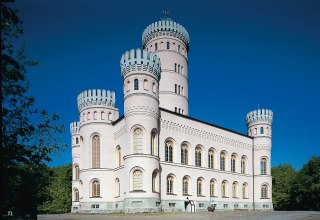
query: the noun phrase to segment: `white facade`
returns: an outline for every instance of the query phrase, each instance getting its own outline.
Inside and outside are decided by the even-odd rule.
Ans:
[[[115,93],[104,90],[87,90],[78,95],[79,122],[71,122],[73,175],[72,188],[72,212],[147,212],[170,211],[191,211],[191,206],[197,211],[206,211],[208,206],[213,205],[219,210],[245,209],[272,210],[272,179],[270,174],[271,146],[271,135],[273,114],[271,110],[261,109],[247,113],[248,136],[237,132],[198,120],[188,116],[188,66],[189,36],[185,28],[170,19],[164,19],[148,26],[143,33],[142,40],[143,51],[139,49],[126,52],[121,58],[120,64],[124,83],[124,115],[120,117],[118,110],[115,106]]]

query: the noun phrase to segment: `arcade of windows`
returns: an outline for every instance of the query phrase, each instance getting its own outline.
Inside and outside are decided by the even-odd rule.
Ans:
[[[240,171],[241,174],[247,174],[247,156],[245,155],[242,156],[240,162],[240,169],[238,169],[238,158],[237,154],[233,153],[230,160],[230,171],[235,173]],[[174,162],[173,158],[173,154],[175,146],[175,144],[172,139],[169,138],[165,143],[165,162]],[[180,147],[181,157],[181,164],[187,165],[191,165],[188,160],[189,154],[189,147],[187,142],[183,142]],[[194,165],[198,167],[203,167],[203,162],[202,164],[204,152],[202,145],[198,145],[195,149],[194,153],[195,159]],[[216,169],[215,164],[215,160],[217,153],[212,147],[208,151],[208,168],[212,169]],[[221,151],[220,156],[220,171],[227,171],[226,167],[227,159],[227,151]],[[267,174],[267,158],[263,157],[260,162],[261,175]]]
[[[137,168],[132,174],[132,191],[143,191],[144,188],[143,183],[143,172]],[[176,195],[175,188],[176,181],[174,176],[175,175],[171,174],[167,176],[166,182],[167,190],[167,194]],[[100,180],[94,179],[91,183],[91,197],[101,197],[100,192]],[[191,194],[190,189],[191,182],[189,176],[184,176],[182,180],[182,194],[185,196]],[[197,196],[206,196],[205,189],[205,180],[200,176],[197,180],[197,189],[196,187]],[[217,197],[217,189],[218,187],[216,179],[211,179],[209,184],[210,192],[209,197]],[[221,198],[228,198],[228,181],[223,180],[221,184]],[[238,182],[232,182],[232,198],[239,198],[238,194],[239,190]],[[266,183],[261,186],[261,198],[268,198],[268,193],[269,187]],[[244,182],[242,185],[242,199],[248,199],[248,183]],[[119,178],[116,178],[115,183],[115,195],[116,197],[120,196],[120,182]],[[73,191],[74,191],[74,196],[73,201],[79,201],[79,191],[76,187]]]
[[[92,138],[92,168],[100,168],[100,137],[98,134],[94,134]],[[144,132],[140,127],[136,127],[133,131],[133,153],[143,153],[143,148]],[[132,174],[132,191],[143,191],[143,172],[137,168]],[[173,151],[174,153],[175,144],[172,139],[167,139],[165,143],[165,162],[174,162],[173,157],[174,159]],[[181,164],[189,165],[190,147],[186,141],[181,144]],[[195,149],[194,153],[195,155],[195,166],[202,167],[202,159],[204,152],[202,145],[198,145]],[[95,179],[91,182],[91,197],[100,197],[100,184],[99,180]],[[208,151],[208,168],[215,169],[215,159],[217,156],[215,149],[211,148]],[[167,178],[167,194],[175,194],[175,179],[174,175],[169,175]],[[198,178],[196,191],[198,196],[205,196],[205,180],[202,178]],[[190,177],[186,176],[182,180],[182,191],[183,195],[190,195]],[[217,196],[217,184],[216,180],[212,179],[209,184],[209,194],[212,198]],[[221,151],[220,156],[220,170],[226,171],[227,151]],[[268,157],[262,157],[260,161],[260,169],[261,175],[267,174],[267,167]],[[230,162],[231,166],[230,168],[231,172],[237,172],[237,166],[236,166],[238,158],[236,154],[232,154]],[[228,183],[225,179],[221,184],[221,197],[228,197]],[[246,174],[247,158],[244,154],[241,158],[240,167],[241,174]],[[232,187],[232,198],[239,198],[238,193],[239,189],[238,182],[233,182]],[[268,198],[268,193],[269,187],[266,183],[261,186],[261,198]],[[154,191],[158,191],[157,181],[158,181],[157,172],[152,177],[152,188]],[[248,198],[248,184],[243,182],[242,189],[242,198]],[[121,150],[120,146],[116,146],[117,158],[117,166],[121,166]],[[115,182],[115,195],[120,197],[120,180],[117,178]],[[74,167],[74,180],[79,181],[79,171],[80,173],[79,165],[75,164]],[[76,187],[74,190],[74,201],[79,201],[79,191]],[[156,131],[153,131],[151,137],[155,141]]]

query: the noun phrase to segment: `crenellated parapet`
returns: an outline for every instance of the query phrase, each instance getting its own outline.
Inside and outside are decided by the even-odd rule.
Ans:
[[[142,41],[143,49],[150,39],[160,36],[167,35],[175,37],[181,40],[185,43],[187,50],[189,49],[190,40],[189,35],[186,29],[181,25],[180,24],[169,19],[165,19],[151,24],[147,27],[146,27],[142,35]]]
[[[80,122],[74,122],[70,123],[70,131],[71,135],[79,134]]]
[[[273,120],[273,113],[271,110],[267,109],[257,109],[259,110],[255,110],[248,113],[246,117],[247,126],[249,127],[254,124],[259,123],[267,123],[271,125]]]
[[[84,91],[79,94],[77,100],[78,104],[78,108],[80,112],[84,108],[89,106],[96,107],[102,106],[103,107],[114,107],[115,105],[115,93],[116,92],[102,89],[90,89]]]
[[[136,49],[137,50],[131,49],[133,50],[127,51],[122,55],[120,63],[121,70],[123,78],[129,73],[133,71],[145,71],[150,73],[156,76],[157,79],[160,80],[161,74],[161,65],[160,60],[155,54],[145,51],[146,50]]]

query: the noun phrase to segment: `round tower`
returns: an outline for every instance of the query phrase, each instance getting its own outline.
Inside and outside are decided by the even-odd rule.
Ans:
[[[114,195],[107,190],[105,190],[114,188],[114,184],[110,180],[114,178],[114,174],[112,170],[114,167],[114,146],[113,139],[114,129],[112,122],[118,119],[118,110],[115,106],[115,93],[111,91],[102,89],[91,89],[83,91],[79,94],[77,99],[80,116],[80,126],[79,130],[80,140],[79,140],[81,156],[80,166],[80,200],[81,210],[86,210],[91,212],[92,208],[88,201],[99,203],[100,209],[107,208],[107,202],[110,202],[114,200]],[[83,169],[86,172],[81,172]],[[99,184],[99,191],[97,188]],[[106,172],[101,172],[103,170]]]
[[[70,123],[71,142],[72,150],[72,206],[71,211],[76,213],[79,208],[79,192],[80,186],[79,181],[81,157],[80,152],[81,154],[80,147],[80,135],[79,130],[80,126],[80,122],[74,122]]]
[[[260,109],[249,112],[247,115],[246,119],[248,130],[248,135],[253,137],[253,158],[254,192],[254,209],[273,209],[272,200],[272,188],[271,165],[271,150],[272,140],[271,142],[272,132],[273,112],[268,109]]]
[[[124,164],[126,175],[126,180],[129,184],[125,196],[125,212],[159,211],[158,205],[160,201],[159,192],[159,169],[158,144],[159,122],[159,84],[161,69],[160,60],[157,56],[148,52],[137,49],[125,52],[122,56],[120,62],[124,85],[124,115],[126,122],[126,129],[128,132],[128,140],[129,146],[125,149]]]
[[[142,45],[143,49],[156,54],[160,58],[162,71],[159,89],[159,95],[160,107],[182,114],[188,115],[188,59],[189,43],[190,41],[188,32],[184,27],[168,18],[166,18],[159,21],[155,22],[146,27],[142,36]]]

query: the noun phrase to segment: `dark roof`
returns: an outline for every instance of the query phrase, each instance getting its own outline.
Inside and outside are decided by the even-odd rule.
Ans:
[[[162,111],[164,111],[168,113],[173,114],[177,116],[191,120],[204,124],[217,128],[230,132],[231,132],[238,135],[243,136],[248,138],[253,139],[253,138],[247,135],[240,133],[236,131],[225,128],[220,126],[203,121],[199,120],[200,119],[193,118],[189,116],[183,115],[169,110],[162,108],[159,109]]]

